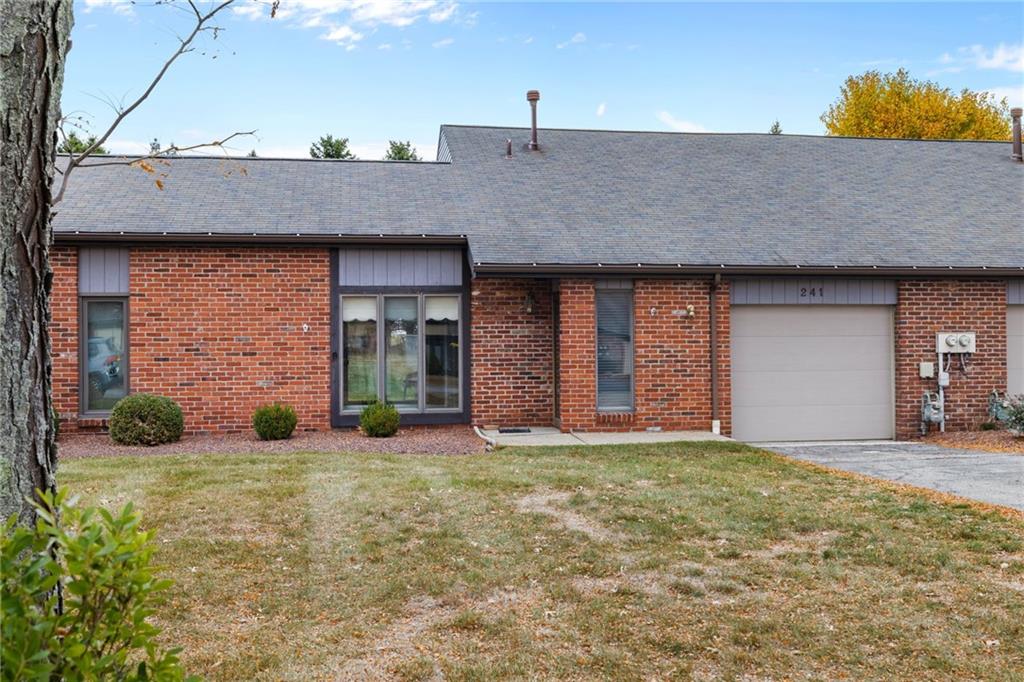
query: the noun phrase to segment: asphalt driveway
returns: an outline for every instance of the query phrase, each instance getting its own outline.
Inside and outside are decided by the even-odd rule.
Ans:
[[[906,484],[923,487],[980,501],[1024,510],[1024,455],[955,449],[920,443],[886,442],[861,443],[781,443],[757,444],[762,447],[799,459],[839,469]]]

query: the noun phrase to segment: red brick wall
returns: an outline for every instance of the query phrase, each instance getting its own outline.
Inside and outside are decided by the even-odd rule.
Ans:
[[[635,428],[661,427],[666,430],[709,430],[711,426],[710,282],[706,280],[662,280],[636,280],[634,287],[636,349],[635,400]],[[717,295],[720,396],[719,413],[724,432],[728,430],[730,406],[729,381],[729,343],[728,284],[723,282]],[[676,311],[685,311],[688,305],[694,306],[694,316],[676,315]]]
[[[1006,390],[1006,281],[936,280],[910,280],[899,282],[896,322],[896,438],[915,437],[919,432],[921,399],[924,391],[936,391],[936,379],[919,379],[919,361],[936,362],[935,334],[944,331],[973,331],[977,333],[977,352],[972,358],[968,376],[962,376],[955,361],[950,370],[951,383],[946,392],[946,430],[961,430],[975,428],[986,419],[989,393],[994,389]]]
[[[560,426],[564,431],[593,429],[597,426],[596,411],[596,353],[595,290],[593,280],[575,279],[562,279],[559,284],[559,398]],[[616,424],[606,424],[607,428],[613,428]]]
[[[50,302],[51,318],[50,330],[52,353],[52,389],[54,406],[61,418],[62,431],[73,430],[77,427],[78,405],[78,251],[76,247],[55,246],[50,249],[51,267],[53,271],[53,283]]]
[[[240,431],[251,428],[251,412],[261,404],[278,400],[292,405],[299,415],[298,429],[329,429],[330,399],[330,261],[328,249],[234,248],[144,248],[132,249],[130,256],[130,384],[132,392],[150,392],[170,396],[183,407],[188,432]]]
[[[552,422],[553,396],[553,352],[551,290],[551,280],[476,278],[472,284],[471,309],[471,388],[472,420],[474,424],[488,426],[550,426]],[[532,312],[526,312],[527,295],[532,295],[534,302]]]
[[[278,400],[294,406],[299,416],[298,429],[329,429],[330,395],[330,260],[326,249],[144,247],[130,251],[129,354],[129,381],[131,392],[151,392],[171,397],[183,407],[187,433],[248,431],[255,406]],[[97,424],[97,420],[78,421],[78,354],[77,249],[57,246],[52,253],[55,275],[53,300],[54,400],[69,429]]]

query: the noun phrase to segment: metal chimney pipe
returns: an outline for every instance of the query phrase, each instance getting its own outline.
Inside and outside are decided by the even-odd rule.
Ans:
[[[527,92],[527,100],[530,104],[531,108],[531,140],[528,147],[532,151],[537,151],[539,148],[537,130],[537,103],[540,98],[540,93],[536,90],[531,90]]]
[[[1022,141],[1021,118],[1024,111],[1019,107],[1011,109],[1012,127],[1012,153],[1014,160],[1020,162],[1024,161],[1024,153],[1022,153]]]

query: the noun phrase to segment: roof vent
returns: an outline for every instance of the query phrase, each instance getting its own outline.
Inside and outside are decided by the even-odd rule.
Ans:
[[[1012,125],[1012,153],[1014,160],[1019,162],[1024,161],[1024,154],[1022,154],[1022,141],[1021,118],[1023,111],[1020,107],[1011,109]]]
[[[528,147],[530,151],[535,151],[539,150],[537,130],[537,103],[540,98],[540,93],[536,90],[529,90],[526,95],[531,107],[531,140]]]

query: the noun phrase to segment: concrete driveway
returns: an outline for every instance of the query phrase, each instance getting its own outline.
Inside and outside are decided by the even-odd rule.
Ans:
[[[952,494],[985,502],[1024,510],[1024,455],[953,449],[925,443],[884,442],[800,443],[761,443],[755,445],[799,459],[839,469]]]

